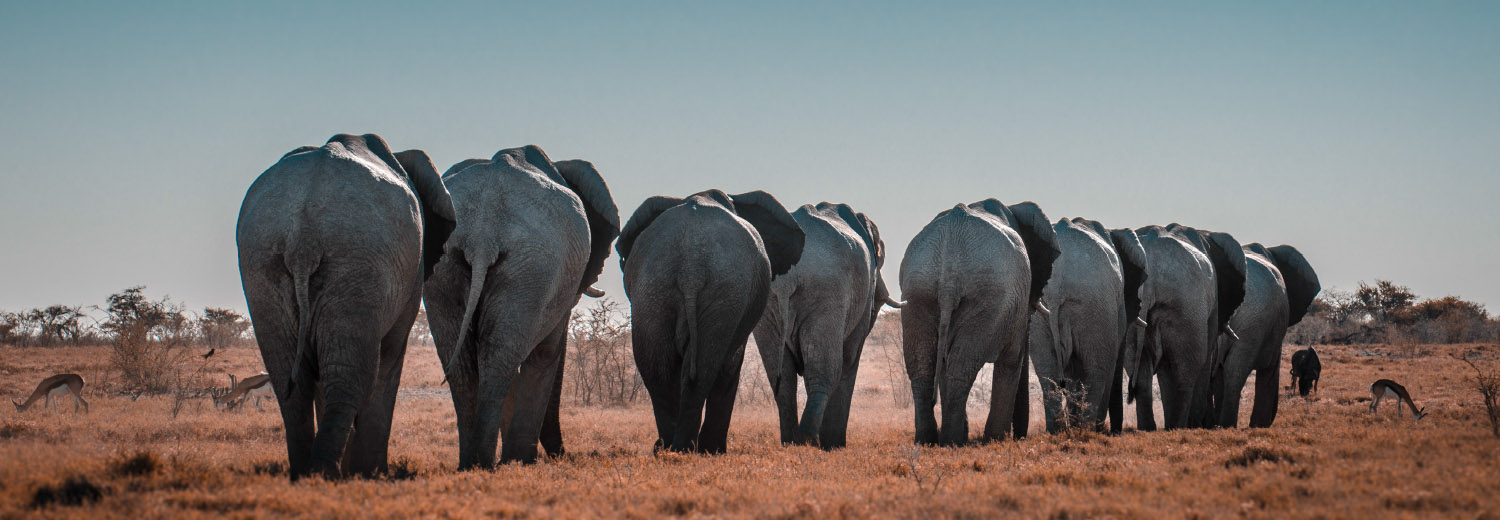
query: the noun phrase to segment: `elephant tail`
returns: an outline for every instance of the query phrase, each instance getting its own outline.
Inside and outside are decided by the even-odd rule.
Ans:
[[[296,305],[297,323],[296,337],[297,347],[292,360],[292,376],[283,384],[282,395],[288,396],[306,377],[308,363],[305,359],[311,340],[313,312],[310,303],[310,278],[320,265],[320,259],[313,255],[310,260],[300,262],[295,258],[290,259]]]
[[[492,262],[487,258],[473,258],[471,264],[471,283],[466,296],[464,312],[460,324],[459,335],[452,352],[444,367],[445,383],[457,367],[458,361],[463,357],[468,340],[468,335],[473,326],[473,318],[486,282],[486,277]]]
[[[1067,301],[1059,300],[1051,311],[1047,313],[1038,312],[1047,324],[1053,350],[1059,374],[1065,374],[1072,351],[1071,334],[1065,339],[1061,333],[1061,327],[1059,323],[1059,315]]]
[[[950,292],[940,290],[937,300],[939,307],[936,349],[937,357],[935,375],[941,378],[946,372],[946,358],[952,342],[951,325],[951,318],[957,298],[951,296]]]

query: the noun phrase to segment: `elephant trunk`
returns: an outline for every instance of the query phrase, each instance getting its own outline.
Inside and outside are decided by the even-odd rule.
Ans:
[[[471,256],[471,283],[466,298],[465,309],[461,319],[458,338],[447,362],[444,367],[445,378],[450,378],[457,367],[466,347],[469,333],[473,326],[473,318],[486,282],[486,277],[493,260],[493,254]]]

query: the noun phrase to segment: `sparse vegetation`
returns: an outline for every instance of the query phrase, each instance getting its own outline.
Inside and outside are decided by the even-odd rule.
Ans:
[[[1286,342],[1298,344],[1384,344],[1398,346],[1398,355],[1408,357],[1427,355],[1424,345],[1437,344],[1451,344],[1500,341],[1500,318],[1491,318],[1482,304],[1451,296],[1421,300],[1410,288],[1386,280],[1378,280],[1373,284],[1360,283],[1354,292],[1330,288],[1322,292],[1314,302],[1306,318],[1287,332]]]
[[[526,516],[651,517],[674,514],[720,517],[1152,517],[1167,516],[1482,517],[1500,512],[1500,445],[1491,436],[1492,426],[1460,371],[1469,369],[1451,354],[1466,351],[1479,368],[1493,367],[1500,350],[1490,345],[1424,346],[1435,355],[1403,359],[1390,345],[1318,346],[1325,367],[1320,395],[1286,400],[1274,428],[1132,432],[1132,407],[1126,407],[1126,434],[1114,437],[1085,430],[1049,436],[1041,426],[1040,397],[1034,391],[1031,435],[1026,439],[955,448],[912,447],[910,407],[896,406],[889,394],[907,382],[887,377],[881,357],[867,356],[856,393],[848,448],[832,451],[780,446],[774,408],[737,406],[727,456],[653,455],[654,423],[644,399],[624,406],[584,405],[569,391],[561,418],[570,454],[529,466],[503,466],[491,471],[455,473],[456,445],[453,410],[433,346],[413,345],[408,353],[392,436],[390,474],[369,480],[287,482],[283,432],[274,402],[264,410],[225,415],[209,407],[185,406],[171,422],[172,395],[92,395],[93,413],[43,412],[0,417],[0,516],[108,516],[120,510],[139,516],[363,516],[371,507],[389,516]],[[0,351],[10,372],[0,380],[0,394],[19,396],[61,363],[81,373],[104,373],[110,365],[110,346],[10,347]],[[1419,396],[1431,415],[1421,422],[1367,411],[1370,381],[1396,376]],[[212,373],[254,373],[261,369],[254,349],[232,349],[211,359]],[[971,409],[972,431],[983,429],[983,409]],[[871,343],[871,354],[892,346]],[[760,363],[752,351],[747,369]],[[1390,478],[1349,478],[1377,474]]]
[[[585,311],[575,311],[571,321],[565,365],[565,386],[573,398],[585,406],[599,404],[613,406],[627,405],[645,397],[645,389],[635,367],[630,338],[629,316],[620,311],[620,305],[611,299],[599,300]]]
[[[1500,439],[1500,371],[1492,367],[1483,370],[1474,360],[1482,355],[1478,350],[1470,350],[1460,356],[1456,355],[1455,357],[1470,367],[1475,374],[1467,379],[1480,396],[1494,436]]]

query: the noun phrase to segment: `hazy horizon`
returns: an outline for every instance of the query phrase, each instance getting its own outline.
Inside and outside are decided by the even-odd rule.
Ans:
[[[886,4],[578,4],[538,6],[361,4],[359,10],[324,4],[92,4],[0,3],[0,148],[6,183],[0,198],[0,309],[12,311],[54,304],[102,304],[106,295],[137,284],[189,304],[244,309],[233,236],[239,203],[253,179],[293,147],[321,144],[334,133],[378,133],[396,149],[424,148],[442,170],[461,160],[527,144],[540,145],[553,159],[590,159],[609,183],[623,220],[649,195],[766,189],[791,210],[807,202],[847,202],[880,226],[890,256],[883,274],[894,290],[905,245],[935,213],[988,196],[1008,203],[1035,200],[1052,220],[1083,215],[1115,228],[1175,222],[1231,233],[1243,243],[1292,244],[1308,256],[1326,288],[1353,290],[1359,280],[1391,279],[1425,297],[1458,295],[1500,311],[1500,275],[1493,266],[1500,234],[1500,30],[1500,3],[1318,3],[954,6],[938,9]],[[624,303],[617,256],[610,256],[600,286]]]

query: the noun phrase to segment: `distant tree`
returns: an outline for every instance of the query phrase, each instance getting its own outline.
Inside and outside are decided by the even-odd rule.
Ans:
[[[197,318],[199,332],[206,347],[217,349],[232,346],[250,326],[245,317],[230,309],[206,307],[202,315]]]
[[[1390,322],[1392,318],[1400,318],[1416,300],[1417,296],[1407,287],[1396,284],[1388,280],[1377,280],[1374,285],[1368,285],[1362,281],[1353,295],[1366,314],[1372,319],[1382,324]]]
[[[181,367],[187,359],[186,348],[192,341],[192,321],[187,317],[181,304],[172,301],[167,297],[154,301],[143,295],[144,286],[136,286],[108,296],[106,310],[108,317],[102,327],[111,335],[112,363],[120,372],[126,389],[137,394],[166,392],[181,381]]]
[[[48,307],[30,311],[29,319],[37,324],[40,336],[39,340],[43,343],[75,343],[80,339],[81,320],[84,316],[81,306],[52,305]]]
[[[0,344],[15,344],[16,340],[14,334],[18,326],[19,319],[15,313],[4,311],[0,311]]]

